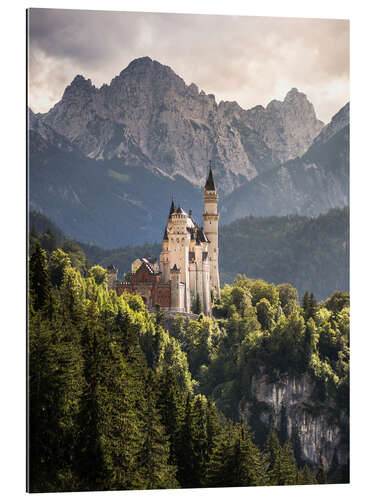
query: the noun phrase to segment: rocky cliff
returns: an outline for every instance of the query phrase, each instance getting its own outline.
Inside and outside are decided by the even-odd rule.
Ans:
[[[109,247],[159,241],[172,192],[186,210],[192,208],[199,219],[203,207],[201,190],[205,180],[208,162],[212,161],[220,197],[221,224],[248,215],[317,215],[331,208],[347,205],[349,196],[349,106],[344,107],[327,126],[317,119],[313,106],[304,94],[295,89],[290,90],[283,101],[272,100],[266,107],[259,106],[244,111],[236,102],[216,102],[214,96],[186,83],[170,68],[146,57],[135,60],[108,84],[97,89],[88,79],[78,75],[66,89],[61,100],[46,114],[29,113],[29,139],[30,207],[47,215],[71,237]]]
[[[252,376],[251,385],[248,396],[243,398],[240,404],[240,411],[256,431],[261,432],[262,426],[276,428],[283,437],[293,443],[299,460],[310,464],[315,468],[322,466],[327,472],[334,466],[347,466],[349,454],[348,447],[348,416],[342,409],[340,413],[337,409],[337,403],[328,399],[324,404],[318,402],[315,393],[315,383],[308,374],[297,377],[287,375],[273,381],[263,374]]]
[[[348,206],[349,202],[349,102],[334,116],[329,124],[325,126],[307,151],[301,156],[288,161],[281,165],[268,170],[250,181],[246,182],[222,200],[222,222],[228,222],[249,215],[257,216],[298,214],[302,215],[315,216],[325,212],[332,208]]]
[[[79,74],[66,89],[62,98],[47,114],[37,116],[41,121],[66,138],[88,157],[99,159],[119,158],[127,166],[143,166],[153,170],[159,170],[173,177],[179,174],[200,187],[205,179],[209,159],[214,162],[219,187],[223,193],[228,193],[245,181],[253,178],[259,173],[305,152],[323,127],[323,123],[316,118],[314,108],[305,95],[292,88],[283,101],[272,100],[267,107],[258,106],[249,110],[243,110],[237,103],[221,102],[218,106],[214,96],[198,90],[195,84],[187,85],[171,68],[145,57],[135,60],[107,85],[97,88],[87,79]]]

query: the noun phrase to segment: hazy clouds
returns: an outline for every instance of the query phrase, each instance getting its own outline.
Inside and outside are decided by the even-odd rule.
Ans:
[[[29,104],[35,112],[44,112],[60,99],[65,88],[78,73],[90,79],[97,86],[107,83],[137,57],[147,56],[169,66],[189,84],[193,82],[206,92],[215,94],[217,100],[236,100],[244,109],[259,104],[265,105],[272,99],[282,99],[292,86],[305,93],[314,104],[318,117],[326,121],[349,100],[349,21],[337,20],[219,16],[37,9],[31,9],[29,19]]]

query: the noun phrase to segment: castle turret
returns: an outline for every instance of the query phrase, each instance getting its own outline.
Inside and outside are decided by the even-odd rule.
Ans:
[[[174,312],[181,312],[184,310],[183,301],[181,282],[181,272],[179,268],[175,264],[171,270],[170,268],[171,288],[171,310]]]
[[[113,265],[111,265],[107,267],[107,282],[108,290],[114,290],[116,286],[116,283],[118,279],[118,269]]]
[[[167,283],[170,279],[170,266],[169,261],[168,240],[169,242],[168,234],[168,230],[166,225],[165,229],[162,244],[162,251],[160,255],[160,263],[162,278],[162,282]]]
[[[204,224],[204,232],[209,241],[208,252],[210,275],[210,286],[214,289],[217,296],[220,296],[220,286],[218,260],[219,255],[218,240],[218,225],[219,215],[217,210],[218,202],[218,195],[216,191],[211,165],[209,171],[204,190],[204,195],[205,213],[203,214]]]
[[[168,220],[168,243],[169,265],[173,267],[177,266],[180,271],[180,279],[183,284],[185,289],[184,297],[184,303],[183,307],[186,312],[190,312],[190,299],[189,268],[189,254],[190,234],[187,229],[187,215],[179,205],[173,214],[172,212],[169,222]]]

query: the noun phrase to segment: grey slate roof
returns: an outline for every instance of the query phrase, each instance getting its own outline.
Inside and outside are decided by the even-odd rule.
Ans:
[[[208,175],[205,186],[205,190],[214,191],[216,191],[215,185],[212,172],[211,163],[210,165],[209,173]]]

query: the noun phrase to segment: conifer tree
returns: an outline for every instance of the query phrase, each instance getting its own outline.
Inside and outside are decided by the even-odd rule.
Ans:
[[[178,433],[176,447],[177,477],[178,481],[182,487],[194,487],[194,472],[192,460],[193,454],[194,452],[192,438],[192,414],[191,410],[192,402],[192,397],[190,393],[188,393],[186,399],[184,415],[183,420]]]
[[[155,388],[154,377],[150,369],[146,378],[145,387],[145,395],[141,418],[142,422],[141,427],[142,442],[138,457],[138,466],[140,483],[140,487],[148,489],[173,488],[178,488],[179,485],[176,479],[176,466],[170,464],[169,459],[170,449],[169,444],[164,427],[161,422],[161,417],[156,405]]]
[[[319,468],[315,477],[318,484],[325,484],[327,483],[327,479],[326,474],[323,468],[324,467],[319,467]]]
[[[193,304],[192,311],[195,314],[199,315],[202,311],[202,306],[201,299],[199,293],[197,293]]]
[[[269,433],[266,442],[264,451],[268,465],[268,469],[269,479],[271,485],[278,485],[280,480],[279,467],[280,467],[281,455],[282,449],[275,429],[272,428]]]
[[[232,485],[233,469],[233,463],[231,449],[233,445],[234,434],[233,433],[233,426],[230,422],[223,427],[220,433],[215,437],[213,447],[207,465],[205,477],[205,483],[207,487],[226,487]]]
[[[138,458],[142,443],[140,410],[144,405],[142,377],[138,366],[126,360],[118,343],[109,339],[103,345],[103,361],[100,367],[101,376],[98,388],[99,424],[100,440],[102,444],[102,449],[105,474],[108,478],[106,489],[114,490],[119,489],[136,489],[142,487],[138,467]]]
[[[305,319],[306,319],[310,309],[310,297],[308,292],[306,291],[303,296],[301,305],[304,311]]]
[[[309,317],[310,317],[314,319],[316,314],[317,308],[317,302],[314,294],[311,291],[309,299]]]
[[[175,371],[166,365],[159,373],[157,387],[158,408],[160,408],[161,417],[161,421],[170,440],[170,454],[169,463],[175,465],[178,463],[177,452],[178,454],[178,443],[179,435],[183,421],[185,411],[185,402],[187,395],[179,386]]]
[[[59,287],[62,283],[64,276],[65,269],[70,268],[71,266],[71,261],[68,255],[60,249],[53,251],[50,257],[49,264],[48,269],[49,267],[49,272],[51,281],[53,285]]]
[[[317,480],[316,479],[307,465],[306,464],[298,471],[297,484],[302,485],[310,485],[317,484]]]
[[[51,321],[42,318],[41,313],[37,314],[30,323],[29,333],[30,379],[29,385],[30,413],[30,485],[32,491],[71,491],[78,488],[78,479],[75,468],[75,444],[78,433],[78,422],[79,406],[84,385],[83,372],[83,362],[78,333],[69,317],[61,314],[61,308],[57,308]]]
[[[98,392],[101,376],[101,370],[106,364],[102,358],[103,352],[103,332],[99,319],[99,310],[95,301],[91,300],[86,309],[85,325],[82,334],[81,340],[84,362],[84,368],[85,384],[81,402],[79,418],[80,430],[76,445],[77,467],[80,479],[80,490],[99,490],[106,489],[106,484],[108,480],[104,463],[100,429],[100,413]]]
[[[192,463],[193,469],[192,485],[196,487],[202,487],[205,473],[206,464],[208,457],[208,446],[207,423],[207,400],[205,396],[198,394],[195,397],[192,403],[191,416],[192,414],[191,423],[191,431],[192,455],[190,459]]]
[[[235,439],[233,449],[233,455],[232,464],[233,476],[231,486],[255,486],[267,484],[267,478],[264,467],[264,461],[259,449],[253,442],[249,431],[244,422],[242,422],[236,426]]]
[[[38,243],[30,259],[29,270],[29,275],[30,279],[29,283],[30,297],[30,304],[35,311],[40,310],[45,304],[50,293],[51,286],[48,273],[46,252],[41,247]]]
[[[280,457],[279,472],[279,485],[293,485],[297,484],[297,475],[298,471],[293,449],[289,441],[287,441],[282,448],[282,452]]]
[[[207,408],[206,412],[207,426],[207,446],[208,454],[210,454],[213,448],[215,439],[219,434],[221,430],[221,424],[219,414],[214,403],[211,398],[207,398]]]
[[[268,483],[268,478],[264,458],[257,446],[253,443],[251,435],[248,428],[243,421],[234,426],[230,423],[225,426],[220,434],[216,437],[213,449],[207,466],[206,477],[206,485],[228,487],[264,485]]]

